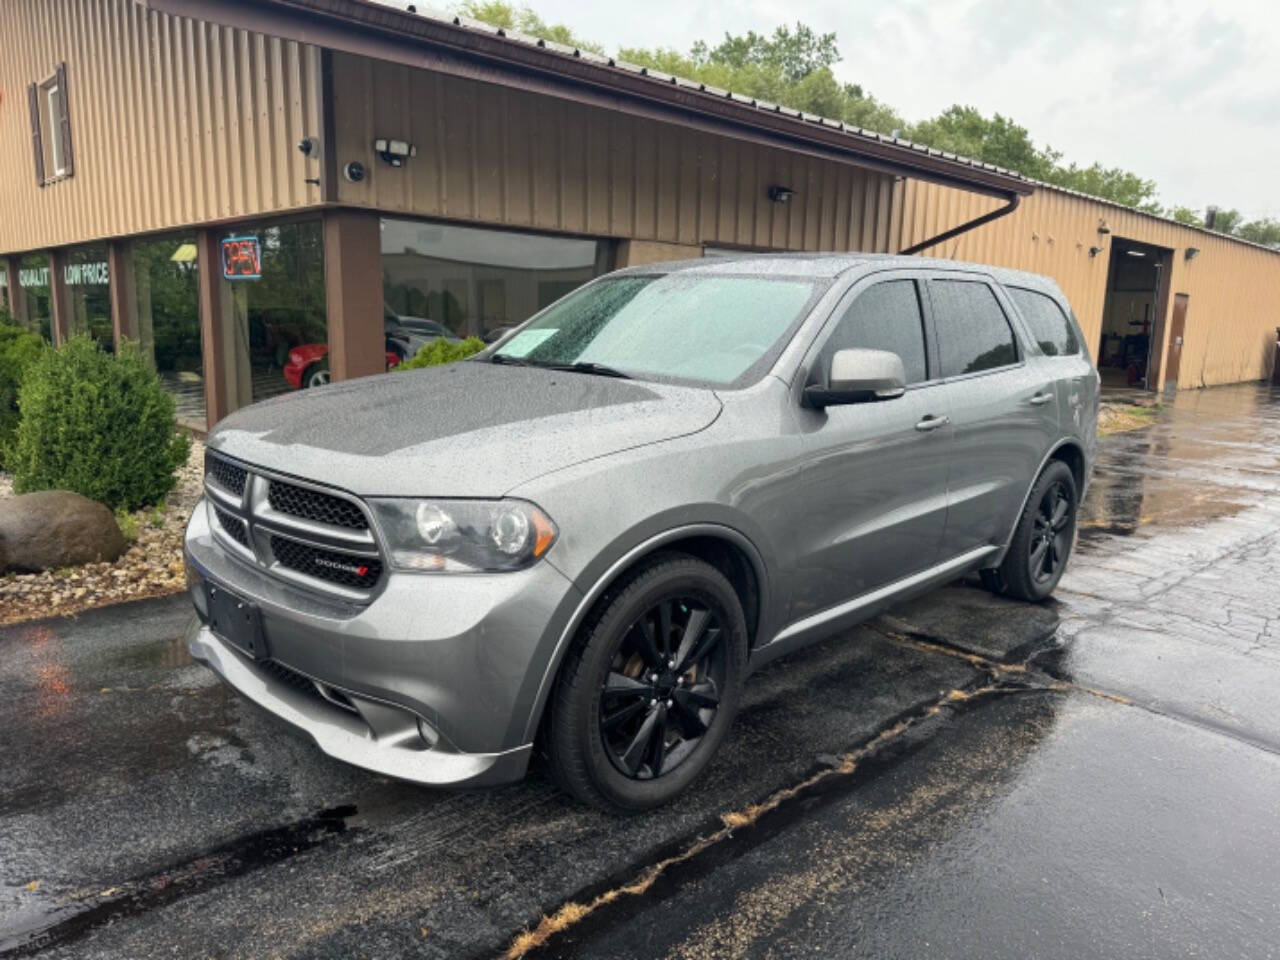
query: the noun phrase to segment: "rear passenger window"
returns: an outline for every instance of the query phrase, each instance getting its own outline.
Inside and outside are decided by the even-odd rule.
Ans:
[[[1079,354],[1080,346],[1072,324],[1057,302],[1045,294],[1017,287],[1007,287],[1008,291],[1018,309],[1025,319],[1042,351],[1048,356],[1066,356]]]
[[[928,375],[922,313],[916,282],[912,280],[894,280],[876,284],[859,294],[839,322],[837,327],[822,349],[821,359],[823,371],[829,369],[831,358],[837,350],[854,348],[882,350],[896,353],[903,361],[907,384],[927,381]]]
[[[942,376],[949,377],[997,368],[1017,362],[1018,354],[1013,331],[991,287],[983,281],[963,281],[939,280],[931,284]]]

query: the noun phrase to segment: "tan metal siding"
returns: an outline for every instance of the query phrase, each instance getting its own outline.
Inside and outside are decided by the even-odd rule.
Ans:
[[[1038,188],[1013,214],[973,230],[922,254],[1028,270],[1053,277],[1072,302],[1091,352],[1096,354],[1101,332],[1111,240],[1118,237],[1173,249],[1170,295],[1163,329],[1167,331],[1174,293],[1186,293],[1190,300],[1179,387],[1188,388],[1259,379],[1267,376],[1280,314],[1280,254],[1052,188]],[[1000,201],[916,180],[901,183],[893,223],[893,249],[900,249],[995,208]],[[1188,246],[1202,251],[1192,262],[1185,259]],[[1097,233],[1103,219],[1112,230],[1109,236]],[[1095,258],[1088,255],[1091,245],[1104,248]],[[1161,345],[1161,359],[1166,355],[1167,343]]]
[[[366,165],[367,176],[361,183],[339,182],[339,202],[389,211],[589,235],[622,237],[687,245],[708,244],[787,249],[887,249],[892,177],[841,164],[713,136],[564,101],[340,53],[333,55],[336,147],[339,169],[354,160]],[[373,154],[372,143],[377,136],[408,139],[419,152],[401,168],[391,168]],[[769,185],[789,185],[797,194],[789,204],[775,204],[766,196]]]
[[[298,208],[320,201],[319,189],[304,182],[318,175],[319,165],[295,150],[298,139],[319,134],[318,50],[304,45],[153,12],[130,0],[6,0],[0,4],[0,35],[6,42],[0,64],[0,230],[0,252],[12,252]],[[46,79],[62,60],[66,60],[76,174],[41,188],[35,183],[29,118],[17,95],[29,83]]]

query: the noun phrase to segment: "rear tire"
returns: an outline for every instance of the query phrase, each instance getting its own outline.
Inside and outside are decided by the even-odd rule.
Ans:
[[[551,774],[562,789],[587,804],[615,812],[636,813],[663,805],[687,789],[703,772],[725,736],[738,706],[747,663],[747,630],[739,599],[725,576],[706,562],[680,553],[664,553],[642,565],[604,595],[583,624],[557,676],[545,739]]]
[[[1066,567],[1074,539],[1078,504],[1075,480],[1070,468],[1062,461],[1052,461],[1040,475],[1027,501],[1002,564],[999,568],[980,572],[984,586],[993,592],[1030,602],[1038,602],[1048,597],[1056,587]]]

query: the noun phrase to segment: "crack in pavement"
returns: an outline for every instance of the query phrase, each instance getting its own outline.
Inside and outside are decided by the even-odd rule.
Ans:
[[[718,829],[680,847],[645,868],[630,868],[630,879],[606,884],[596,893],[589,888],[572,897],[515,936],[500,956],[505,960],[516,960],[541,951],[591,917],[599,923],[601,911],[629,899],[637,901],[652,892],[660,880],[673,885],[679,881],[674,875],[680,868],[696,869],[698,860],[714,850],[729,856],[739,855],[767,838],[767,832],[753,839],[746,834],[786,809],[819,795],[834,795],[830,789],[837,782],[852,786],[855,774],[874,759],[891,762],[899,758],[891,749],[930,722],[992,697],[1050,689],[1029,686],[1014,678],[1010,669],[995,677],[991,670],[968,686],[952,689],[895,717],[859,747],[839,755],[820,758],[822,767],[796,783],[775,790],[764,799],[718,816]],[[731,853],[723,849],[733,845],[741,848]]]
[[[543,952],[572,932],[578,932],[587,919],[602,924],[601,912],[625,902],[653,901],[655,885],[661,881],[673,887],[680,881],[673,875],[682,869],[694,871],[700,858],[741,841],[743,852],[766,838],[742,841],[740,832],[759,827],[762,821],[801,801],[807,800],[835,781],[851,782],[855,774],[910,734],[919,733],[925,724],[975,702],[1020,693],[1080,694],[1138,709],[1215,732],[1274,753],[1278,749],[1194,718],[1171,713],[1118,692],[1080,684],[1055,673],[1051,667],[1038,666],[1035,661],[1062,648],[1018,649],[1025,654],[1020,660],[999,661],[932,636],[888,630],[872,622],[868,625],[891,641],[925,653],[962,660],[981,674],[973,684],[951,690],[894,718],[860,746],[841,755],[823,758],[824,766],[798,782],[773,791],[765,799],[718,816],[719,828],[679,847],[646,867],[631,867],[628,878],[589,888],[566,900],[515,936],[501,954],[502,960],[515,960]]]
[[[1043,656],[1060,654],[1065,647],[1047,647],[1033,652],[1024,661],[1011,663],[994,660],[953,644],[943,639],[922,634],[893,632],[875,628],[888,639],[927,652],[962,660],[997,677],[1022,676],[1031,687],[1059,692],[1077,692],[1125,706],[1133,707],[1163,718],[1231,739],[1271,754],[1280,755],[1280,745],[1248,735],[1237,729],[1178,711],[1168,710],[1153,702],[1140,700],[1120,692],[1080,684],[1062,676],[1049,667],[1036,667],[1034,661]]]
[[[125,917],[134,916],[204,891],[236,878],[282,861],[313,848],[348,830],[346,821],[357,812],[353,804],[319,812],[300,821],[248,835],[214,849],[198,857],[169,866],[150,875],[108,886],[99,893],[75,899],[46,911],[37,922],[6,932],[0,943],[0,958],[25,957],[81,939],[96,929]]]

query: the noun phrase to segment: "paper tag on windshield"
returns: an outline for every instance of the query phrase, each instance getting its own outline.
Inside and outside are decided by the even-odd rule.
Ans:
[[[522,358],[526,356],[544,341],[559,332],[557,328],[537,328],[519,332],[500,348],[499,354]]]

